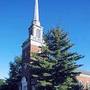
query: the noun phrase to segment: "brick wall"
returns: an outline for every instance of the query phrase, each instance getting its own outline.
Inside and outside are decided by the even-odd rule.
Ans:
[[[90,81],[90,75],[81,74],[80,76],[77,76],[77,78],[80,82],[82,85],[83,83],[84,89],[85,90],[87,89],[85,88],[89,88],[89,89],[86,90],[89,90],[90,90]]]

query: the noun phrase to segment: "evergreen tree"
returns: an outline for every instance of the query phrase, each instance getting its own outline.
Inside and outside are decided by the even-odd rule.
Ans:
[[[19,76],[20,78],[21,74],[20,76],[21,72],[22,64],[22,58],[17,56],[16,58],[15,56],[14,62],[10,62],[10,66],[9,77],[11,79],[17,80]]]
[[[77,53],[72,51],[71,48],[73,45],[72,43],[71,45],[70,39],[68,37],[67,33],[63,32],[60,28],[54,28],[54,29],[48,32],[45,36],[45,44],[42,48],[42,52],[37,54],[32,54],[32,55],[34,58],[33,62],[30,64],[30,68],[33,73],[31,74],[38,77],[36,77],[38,85],[44,86],[47,90],[48,90],[47,87],[51,87],[53,89],[49,89],[51,90],[55,89],[56,90],[73,90],[74,86],[76,86],[77,82],[76,80],[76,76],[80,74],[80,72],[75,71],[82,65],[78,65],[76,61],[80,59],[84,57],[82,56]],[[33,78],[35,78],[34,76]]]
[[[5,84],[5,80],[4,79],[0,79],[0,86],[1,86]]]
[[[3,82],[1,81],[2,86],[1,84],[0,89],[1,90],[19,90],[18,85],[18,83],[21,79],[21,70],[22,62],[22,58],[17,56],[16,58],[15,56],[14,62],[10,62],[10,69],[9,74],[9,78],[8,78],[4,81]]]
[[[39,54],[32,53],[34,54],[33,58],[34,57],[33,61],[29,64],[29,68],[30,72],[32,75],[32,79],[36,80],[34,79],[36,79],[37,82],[36,83],[38,87],[38,89],[43,90],[45,89],[43,88],[48,88],[48,90],[52,90],[51,89],[53,85],[52,84],[52,77],[51,73],[52,71],[52,67],[55,63],[55,61],[51,60],[53,61],[48,61],[48,59],[49,58],[45,57],[45,52],[43,52]]]
[[[16,58],[15,56],[14,62],[10,62],[10,66],[9,77],[6,81],[7,85],[7,88],[9,88],[9,90],[18,90],[18,83],[21,79],[21,72],[22,62],[22,58],[17,56]]]
[[[32,53],[32,60],[28,65],[29,71],[32,76],[31,79],[32,79],[36,82],[33,82],[36,84],[37,88],[36,90],[45,90],[43,89],[50,90],[82,90],[82,86],[79,85],[77,80],[76,77],[76,76],[80,74],[80,72],[77,72],[77,69],[82,65],[78,65],[77,62],[80,59],[84,57],[80,55],[72,50],[70,49],[74,46],[73,45],[68,37],[67,33],[63,32],[60,28],[54,28],[54,29],[50,31],[45,35],[44,39],[45,43],[41,48],[41,53]],[[18,90],[18,83],[21,79],[21,71],[22,61],[21,57],[16,57],[14,61],[10,63],[10,68],[9,79],[6,80],[6,84],[0,90]]]

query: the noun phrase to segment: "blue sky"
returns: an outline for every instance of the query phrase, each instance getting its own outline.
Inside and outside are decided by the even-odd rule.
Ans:
[[[74,50],[81,54],[85,56],[86,57],[78,62],[85,65],[80,69],[90,71],[90,32],[90,0],[51,0],[39,0],[40,10],[40,19],[41,23],[44,28],[44,32],[45,32],[51,28],[55,27],[56,26],[61,26],[64,30],[66,33],[67,31],[71,40],[75,45],[73,48],[74,48]],[[2,77],[6,77],[8,76],[9,68],[9,62],[13,60],[15,56],[21,55],[21,47],[22,43],[28,36],[28,28],[31,24],[31,22],[33,18],[34,0],[0,0],[0,78]]]

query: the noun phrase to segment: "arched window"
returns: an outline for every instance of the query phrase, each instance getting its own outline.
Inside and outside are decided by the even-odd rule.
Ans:
[[[22,84],[22,90],[27,90],[27,82],[25,77],[23,77],[21,82]]]

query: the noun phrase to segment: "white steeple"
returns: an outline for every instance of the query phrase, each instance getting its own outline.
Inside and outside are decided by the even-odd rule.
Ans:
[[[33,24],[40,26],[39,15],[39,9],[38,4],[38,0],[35,0],[35,3],[34,14]]]
[[[31,25],[30,29],[29,27],[29,36],[31,40],[35,43],[37,42],[41,44],[42,44],[43,38],[43,28],[40,24],[39,15],[39,9],[38,0],[34,0],[35,2],[34,15],[32,24],[34,25]]]

